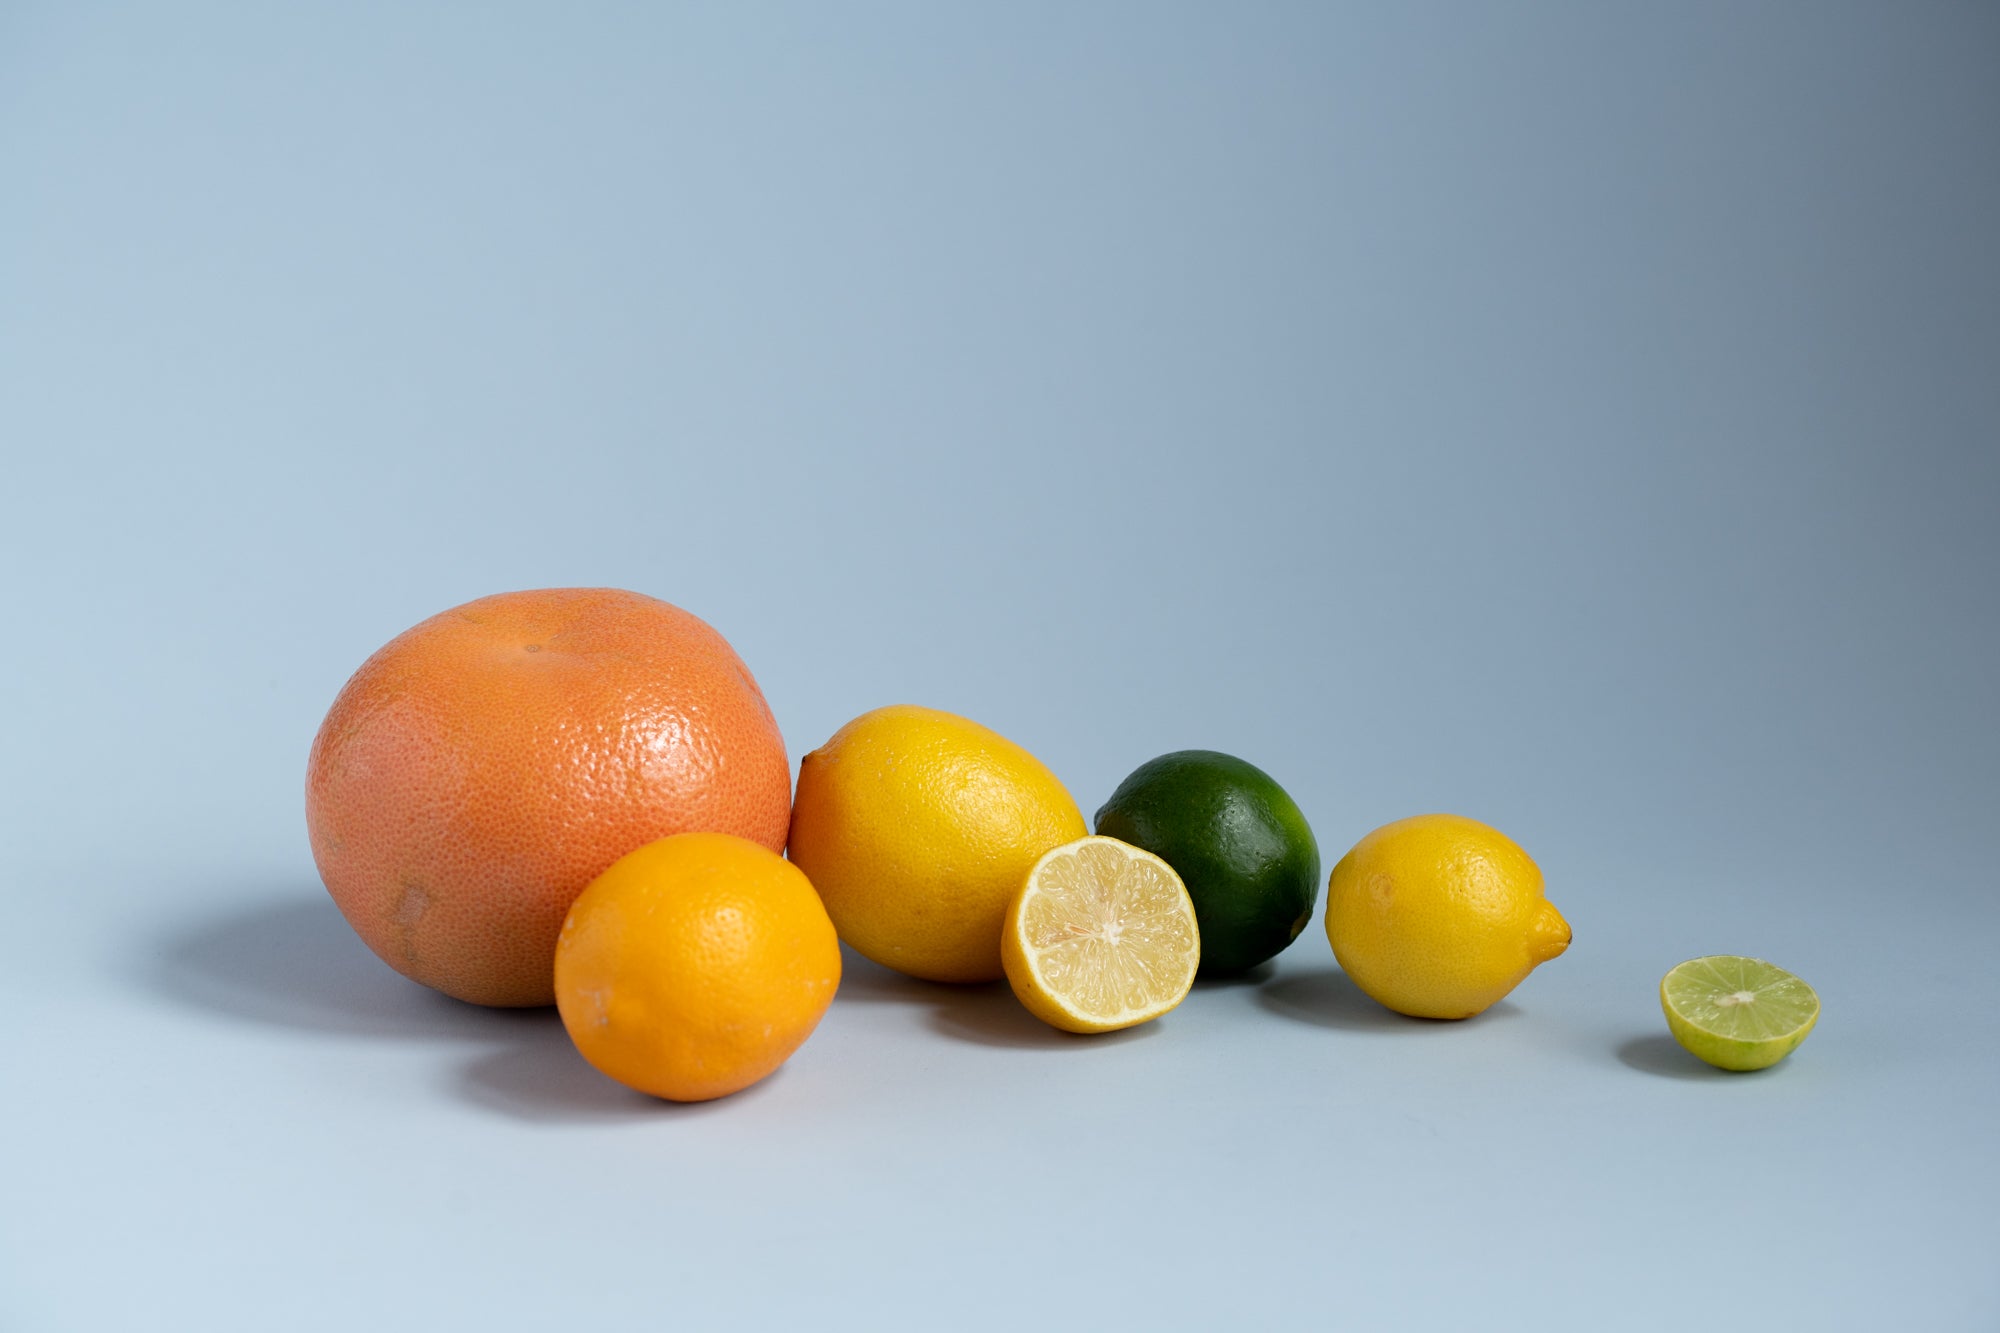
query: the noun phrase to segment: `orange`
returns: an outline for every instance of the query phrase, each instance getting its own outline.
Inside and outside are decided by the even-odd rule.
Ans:
[[[556,949],[554,973],[558,1008],[569,1035],[589,1062],[614,1080],[676,1102],[707,1100],[738,1091],[773,1073],[813,1031],[835,995],[842,962],[836,931],[805,873],[758,844],[724,834],[692,833],[661,839],[621,858],[592,882],[570,909]]]
[[[622,855],[660,837],[693,830],[734,833],[775,851],[785,846],[790,812],[790,770],[779,728],[750,673],[725,640],[701,619],[657,599],[615,589],[554,589],[496,594],[442,613],[401,634],[368,659],[342,689],[312,743],[305,806],[312,849],[322,878],[349,923],[381,958],[405,976],[464,1000],[498,1007],[552,1004],[552,958],[564,915],[583,888]]]

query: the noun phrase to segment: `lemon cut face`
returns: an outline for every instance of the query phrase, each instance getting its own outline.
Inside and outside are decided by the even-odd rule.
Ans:
[[[1668,971],[1661,984],[1661,1001],[1670,1030],[1679,1044],[1707,1063],[1726,1070],[1743,1072],[1768,1068],[1792,1052],[1812,1030],[1819,1015],[1820,1003],[1814,990],[1800,978],[1763,960],[1720,954],[1689,960]]]
[[[1004,970],[1018,998],[1038,1017],[1058,1028],[1079,1033],[1110,1032],[1148,1021],[1175,1008],[1189,992],[1200,960],[1200,940],[1192,900],[1178,875],[1162,858],[1106,836],[1090,836],[1050,850],[1035,863],[1010,907],[1002,943]]]

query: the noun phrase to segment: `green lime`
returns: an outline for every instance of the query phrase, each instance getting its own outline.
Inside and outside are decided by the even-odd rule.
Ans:
[[[1723,955],[1698,958],[1681,963],[1666,974],[1660,985],[1661,1002],[1672,1034],[1685,1049],[1713,1066],[1732,1071],[1754,1071],[1775,1064],[1799,1045],[1812,1030],[1819,1014],[1819,1000],[1813,989],[1797,976],[1758,959]]]
[[[1162,755],[1139,767],[1121,783],[1095,817],[1096,832],[1145,849],[1166,861],[1183,880],[1192,900],[1200,935],[1200,976],[1239,973],[1268,959],[1292,943],[1310,920],[1320,882],[1318,844],[1298,806],[1268,774],[1241,759],[1213,751],[1191,750]]]

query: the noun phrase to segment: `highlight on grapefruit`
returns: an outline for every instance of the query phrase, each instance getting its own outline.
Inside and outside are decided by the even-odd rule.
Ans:
[[[585,887],[623,855],[657,839],[685,832],[725,832],[782,852],[790,820],[790,766],[776,721],[751,674],[724,638],[700,618],[658,599],[617,589],[544,589],[487,596],[434,616],[396,637],[367,660],[341,690],[312,743],[305,809],[313,853],[323,881],[348,922],[376,954],[403,975],[460,999],[490,1006],[536,1006],[554,1003],[553,959],[565,914]]]

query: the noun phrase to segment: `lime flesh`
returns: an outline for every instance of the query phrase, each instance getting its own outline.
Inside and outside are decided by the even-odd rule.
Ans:
[[[1740,1072],[1767,1068],[1785,1057],[1805,1039],[1817,1021],[1820,1006],[1816,992],[1799,977],[1759,959],[1720,955],[1693,959],[1672,968],[1662,980],[1659,995],[1673,1037],[1692,1054],[1718,1068]]]

